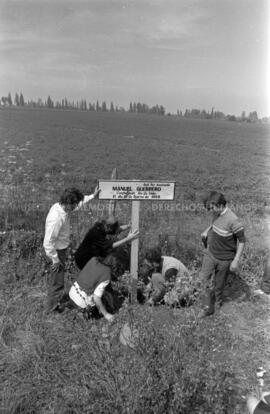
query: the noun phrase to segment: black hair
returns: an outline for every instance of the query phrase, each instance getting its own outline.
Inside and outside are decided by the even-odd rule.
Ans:
[[[74,187],[69,187],[71,188],[66,188],[61,195],[59,200],[60,204],[65,205],[79,204],[84,198],[84,196],[80,190]]]
[[[153,262],[160,263],[162,258],[162,252],[160,246],[156,246],[149,248],[146,250],[145,257],[148,261]]]
[[[111,235],[115,235],[119,232],[120,228],[120,225],[118,221],[112,222],[114,223],[109,223],[105,220],[102,220],[102,222],[104,229],[106,233]]]
[[[213,205],[217,207],[221,207],[221,206],[225,207],[227,202],[226,201],[225,197],[223,194],[223,193],[216,191],[210,191],[210,192],[206,194],[203,200],[204,207],[209,210],[211,205]]]

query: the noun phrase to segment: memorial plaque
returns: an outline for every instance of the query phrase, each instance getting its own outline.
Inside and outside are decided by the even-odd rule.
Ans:
[[[118,181],[108,180],[99,180],[99,190],[100,188],[99,199],[102,200],[147,200],[151,201],[174,200],[175,182],[153,181],[138,181],[132,180],[128,181],[116,180]]]

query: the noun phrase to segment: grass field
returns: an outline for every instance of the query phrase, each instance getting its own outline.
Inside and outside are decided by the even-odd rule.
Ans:
[[[208,121],[180,119],[176,117],[162,117],[115,113],[116,114],[69,111],[25,110],[8,109],[0,111],[1,121],[1,196],[4,203],[9,201],[11,196],[16,198],[20,206],[31,204],[45,210],[58,196],[63,187],[71,184],[78,185],[85,192],[92,191],[98,179],[109,178],[113,168],[117,166],[120,179],[160,179],[176,181],[176,208],[172,202],[163,207],[162,216],[166,216],[166,229],[169,219],[179,226],[187,223],[185,211],[188,208],[188,216],[192,215],[194,204],[200,202],[200,195],[203,190],[220,188],[239,211],[239,215],[245,216],[256,224],[257,217],[263,215],[264,203],[268,203],[269,171],[269,126],[262,124],[251,124],[222,121]],[[160,210],[157,206],[150,208],[149,203],[142,203],[142,210]]]
[[[6,108],[0,111],[0,184],[1,208],[0,212],[1,236],[0,282],[2,289],[0,296],[0,339],[3,367],[9,375],[1,374],[4,385],[1,392],[3,412],[12,413],[151,413],[243,413],[241,394],[254,386],[253,373],[257,364],[269,365],[269,323],[267,316],[269,305],[267,299],[251,299],[245,301],[228,303],[223,315],[218,315],[206,321],[198,321],[196,306],[180,311],[166,311],[163,316],[139,308],[135,311],[127,306],[120,313],[118,321],[102,343],[98,340],[107,325],[101,320],[95,324],[74,320],[71,315],[48,317],[43,313],[46,297],[46,280],[41,245],[45,219],[49,206],[57,200],[64,186],[77,185],[86,193],[91,193],[98,179],[108,179],[113,168],[117,166],[119,179],[143,179],[176,181],[176,198],[174,202],[154,203],[142,202],[140,217],[140,252],[164,235],[174,235],[178,243],[174,253],[191,269],[196,272],[200,265],[202,253],[200,234],[211,220],[201,207],[201,195],[206,189],[221,189],[233,208],[245,224],[248,242],[243,256],[241,275],[252,288],[259,284],[269,241],[265,220],[267,216],[266,207],[269,203],[270,151],[268,125],[222,121],[192,120],[168,116],[162,117],[148,115]],[[95,201],[90,209],[80,215],[74,214],[73,224],[74,244],[78,243],[85,232],[97,218],[107,214],[107,203]],[[125,320],[132,320],[141,333],[140,347],[135,349],[121,349],[117,340],[117,330]],[[124,223],[130,216],[130,203],[118,202],[117,213]],[[156,319],[161,320],[169,321],[170,328],[152,326]],[[220,399],[220,406],[213,406],[213,398]],[[188,406],[188,401],[193,398],[195,406]],[[195,380],[197,369],[200,380]],[[216,348],[221,354],[215,357]],[[165,358],[169,351],[170,361]],[[67,274],[67,284],[71,276]]]

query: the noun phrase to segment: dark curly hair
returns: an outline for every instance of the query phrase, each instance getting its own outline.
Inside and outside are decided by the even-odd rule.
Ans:
[[[162,258],[162,252],[160,246],[153,246],[155,247],[148,248],[145,253],[145,257],[147,260],[151,262],[155,262],[160,263]]]
[[[84,196],[80,190],[74,187],[69,187],[71,188],[66,188],[61,195],[59,200],[60,204],[64,205],[68,205],[79,204],[84,198]]]
[[[103,220],[102,219],[102,223],[104,227],[106,233],[110,235],[116,235],[120,230],[120,224],[117,218],[113,217],[108,217],[107,219]]]
[[[216,191],[210,191],[204,196],[203,201],[204,207],[209,210],[212,204],[213,206],[219,207],[223,206],[225,207],[227,202],[223,193]]]
[[[95,228],[96,231],[101,232],[107,235],[108,236],[116,236],[120,231],[120,225],[118,221],[117,222],[112,224],[108,224],[106,220],[99,220],[94,223],[93,228]]]

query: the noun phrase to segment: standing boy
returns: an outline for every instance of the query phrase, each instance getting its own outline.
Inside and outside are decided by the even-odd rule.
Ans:
[[[213,218],[212,225],[201,234],[202,240],[206,248],[204,255],[201,272],[201,276],[206,285],[206,291],[207,307],[202,316],[212,315],[215,311],[215,304],[218,309],[222,306],[224,285],[229,271],[236,273],[239,267],[239,261],[243,251],[245,242],[244,227],[238,218],[227,205],[225,197],[222,193],[215,191],[210,191],[204,199],[204,207],[213,214]]]
[[[48,292],[48,304],[47,311],[49,312],[54,311],[61,312],[63,309],[60,304],[61,297],[63,296],[64,286],[64,279],[65,265],[67,249],[70,243],[70,213],[75,210],[79,209],[88,204],[91,200],[95,198],[99,192],[98,188],[95,189],[94,194],[85,196],[76,188],[72,187],[64,190],[59,201],[52,206],[46,218],[45,231],[45,235],[43,245],[46,255],[50,259],[52,264]]]

